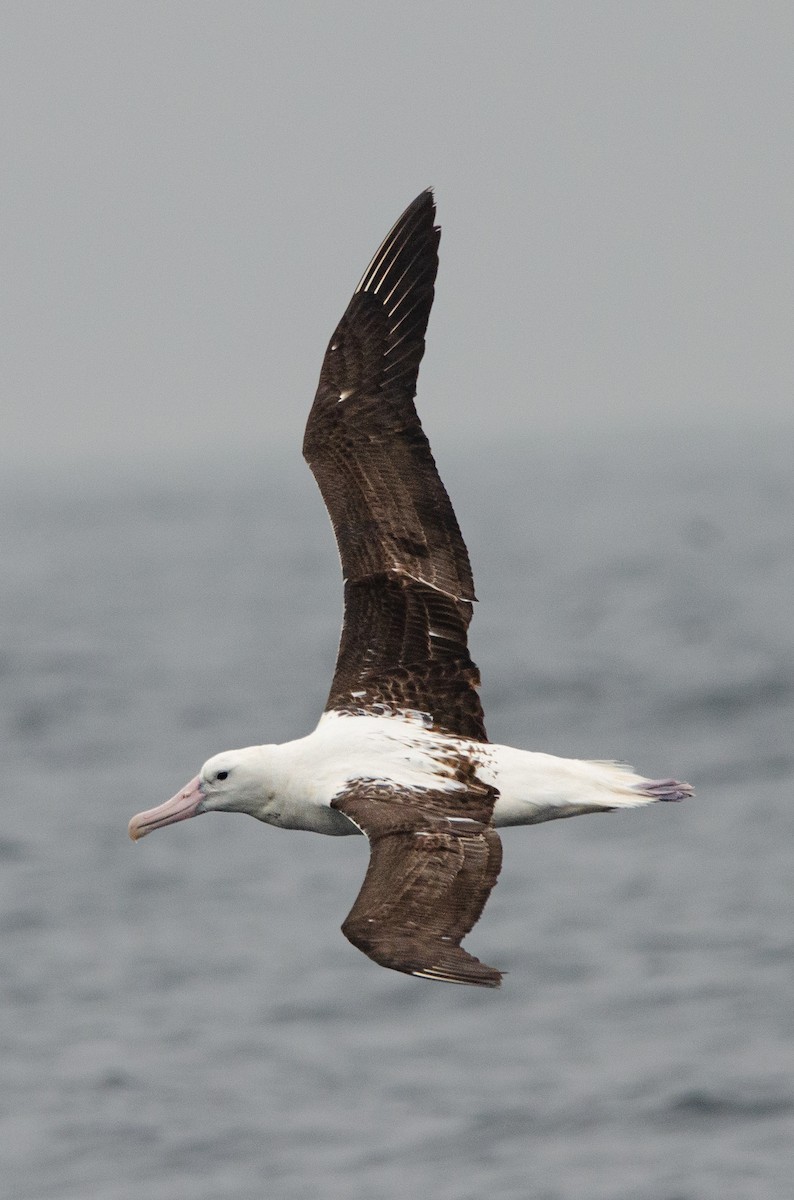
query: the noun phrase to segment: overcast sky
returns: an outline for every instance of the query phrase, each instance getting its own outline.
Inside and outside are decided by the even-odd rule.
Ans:
[[[202,460],[216,470],[240,452],[275,444],[296,457],[326,343],[370,254],[406,204],[426,185],[434,185],[442,228],[441,269],[419,388],[419,409],[433,440],[456,435],[534,440],[549,433],[662,425],[684,435],[693,427],[790,424],[794,389],[792,259],[794,236],[794,9],[791,3],[606,3],[256,2],[25,1],[0,8],[3,334],[0,352],[0,464],[35,471],[37,465]]]

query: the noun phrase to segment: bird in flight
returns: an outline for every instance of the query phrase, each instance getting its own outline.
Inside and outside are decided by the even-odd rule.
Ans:
[[[341,929],[350,941],[379,965],[432,980],[496,988],[503,974],[466,952],[460,944],[479,918],[500,871],[502,848],[497,828],[682,799],[692,794],[691,786],[671,779],[649,780],[620,763],[571,759],[489,743],[478,693],[479,673],[468,652],[467,635],[475,595],[468,552],[413,404],[434,290],[440,234],[431,190],[425,190],[410,204],[376,251],[327,347],[302,449],[321,491],[335,532],[344,578],[344,619],[337,662],[325,711],[312,734],[283,744],[265,744],[216,754],[173,799],[131,818],[129,833],[135,841],[156,829],[208,812],[243,812],[274,826],[334,835],[363,833],[369,840],[370,858],[363,885]]]

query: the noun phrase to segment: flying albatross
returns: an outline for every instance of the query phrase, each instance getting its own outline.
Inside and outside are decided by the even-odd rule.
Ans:
[[[488,743],[478,691],[479,674],[466,646],[475,593],[468,553],[413,404],[437,270],[439,237],[432,193],[427,189],[405,210],[371,260],[327,348],[302,450],[322,492],[335,532],[344,578],[344,623],[327,707],[313,733],[288,743],[256,746],[217,754],[173,799],[133,817],[128,830],[134,841],[154,830],[209,811],[243,812],[271,825],[332,835],[364,833],[370,842],[370,861],[361,890],[342,928],[347,938],[377,964],[429,980],[497,987],[503,974],[467,953],[460,944],[478,920],[500,871],[502,850],[497,828],[682,799],[693,793],[686,782],[644,779],[622,763],[569,759]]]

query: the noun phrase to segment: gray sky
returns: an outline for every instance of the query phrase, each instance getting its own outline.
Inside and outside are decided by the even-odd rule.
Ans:
[[[441,272],[419,388],[419,408],[432,441],[465,436],[510,439],[660,425],[685,436],[692,429],[791,423],[793,385],[794,7],[789,3],[385,3],[92,2],[25,3],[1,8],[3,332],[0,373],[0,465],[34,472],[38,466],[201,460],[217,472],[239,452],[273,444],[297,456],[325,345],[369,256],[402,209],[424,186],[434,185],[443,229]]]

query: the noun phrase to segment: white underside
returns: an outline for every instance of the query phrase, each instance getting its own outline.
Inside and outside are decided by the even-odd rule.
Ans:
[[[356,779],[379,781],[396,789],[447,789],[454,813],[454,795],[464,787],[453,778],[449,759],[463,752],[475,762],[478,779],[498,789],[493,822],[498,827],[536,823],[594,811],[639,807],[652,803],[658,796],[641,794],[644,779],[627,766],[612,762],[565,759],[546,754],[451,737],[429,730],[420,719],[326,713],[312,734],[289,743],[254,748],[262,757],[262,774],[267,779],[261,804],[245,809],[270,824],[334,835],[354,834],[360,832],[345,816],[330,807],[332,801]]]

